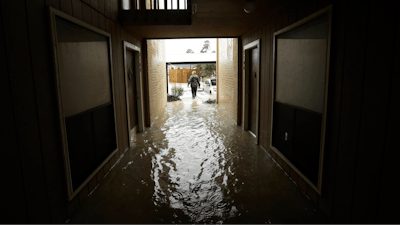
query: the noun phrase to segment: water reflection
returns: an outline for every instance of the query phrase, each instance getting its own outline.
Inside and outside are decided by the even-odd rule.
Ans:
[[[106,178],[93,196],[85,201],[77,215],[70,222],[75,223],[267,223],[322,223],[326,222],[319,212],[314,211],[312,204],[301,193],[255,142],[254,138],[235,124],[218,105],[202,103],[210,96],[200,92],[194,101],[189,94],[182,97],[183,101],[169,102],[162,116],[158,118],[151,128],[138,135],[134,148],[128,151]]]
[[[207,105],[202,103],[198,96],[197,100],[169,103],[164,117],[157,128],[152,129],[153,132],[143,135],[143,139],[153,140],[163,136],[162,146],[154,146],[154,140],[148,150],[158,148],[158,152],[152,155],[151,164],[151,178],[154,182],[153,205],[161,207],[167,206],[171,209],[182,211],[190,221],[195,223],[204,222],[221,222],[238,214],[236,207],[230,197],[231,188],[235,186],[238,180],[235,176],[235,171],[233,163],[238,157],[237,151],[233,151],[229,144],[235,141],[228,139],[221,131],[228,128],[219,114],[215,105]],[[180,220],[177,215],[173,214],[174,219]],[[237,192],[236,188],[232,189]]]

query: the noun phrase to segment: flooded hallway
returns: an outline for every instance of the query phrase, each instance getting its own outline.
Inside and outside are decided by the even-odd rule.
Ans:
[[[398,161],[400,82],[399,62],[400,22],[395,1],[347,0],[6,0],[0,2],[0,94],[2,100],[0,122],[1,173],[0,222],[14,224],[83,223],[127,223],[156,224],[183,223],[268,224],[272,223],[399,224]],[[199,75],[197,95],[193,100],[194,85],[188,86],[192,74]],[[186,40],[196,40],[196,45],[187,45]]]
[[[143,224],[174,223],[201,223],[254,223],[258,224],[273,223],[326,223],[327,219],[278,166],[256,143],[253,136],[236,125],[218,105],[202,103],[211,96],[206,93],[199,92],[196,99],[192,100],[190,91],[186,90],[182,100],[168,103],[164,113],[156,120],[153,126],[139,135],[133,148],[127,151],[115,166],[71,218],[69,223],[139,223]]]

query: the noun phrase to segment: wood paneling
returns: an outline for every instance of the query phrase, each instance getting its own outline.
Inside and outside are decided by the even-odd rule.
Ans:
[[[99,0],[91,0],[91,3],[90,4],[93,9],[98,10],[99,4]],[[115,2],[117,2],[116,0]]]
[[[362,108],[360,125],[359,142],[357,156],[354,191],[353,196],[352,223],[376,223],[376,207],[369,207],[372,205],[376,206],[378,202],[379,185],[382,166],[382,161],[385,143],[388,106],[389,104],[391,73],[392,72],[394,45],[395,25],[396,19],[392,16],[396,13],[377,8],[375,4],[370,4],[370,12],[373,12],[374,18],[368,21],[368,29],[365,65],[365,79],[364,77]],[[380,32],[376,32],[376,26],[385,31],[384,36]],[[371,163],[372,158],[375,162]]]
[[[334,223],[350,223],[351,219],[351,215],[352,197],[354,193],[354,187],[355,165],[357,156],[358,142],[358,137],[360,129],[360,116],[362,104],[363,85],[365,64],[365,56],[367,40],[366,38],[367,26],[368,7],[367,3],[360,4],[358,1],[349,1],[347,11],[345,53],[344,58],[345,62],[344,67],[342,94],[346,98],[342,98],[341,111],[340,113],[341,117],[339,125],[340,127],[339,131],[340,135],[338,142],[338,160],[340,160],[336,168],[335,194],[332,217]],[[354,14],[355,10],[359,13]]]
[[[49,49],[50,43],[50,39],[47,32],[47,19],[46,15],[47,11],[43,1],[26,1],[26,4],[30,42],[30,49],[33,75],[35,88],[36,102],[38,113],[38,117],[42,148],[47,190],[51,222],[54,223],[61,223],[65,222],[67,218],[66,207],[66,199],[64,181],[64,172],[61,166],[62,164],[61,144],[59,140],[57,111],[55,107],[56,101],[54,89],[54,75],[52,72],[52,68],[50,52],[43,50]]]
[[[72,0],[72,15],[80,20],[83,20],[83,15],[82,4],[81,0]]]
[[[82,5],[83,13],[83,21],[89,24],[92,24],[92,11],[89,5],[83,3]]]
[[[392,27],[396,29],[394,49],[390,84],[391,84],[387,119],[386,137],[384,145],[384,155],[382,163],[381,179],[379,193],[379,200],[377,210],[377,218],[376,223],[384,224],[385,223],[399,223],[397,212],[399,212],[400,208],[398,203],[400,199],[398,191],[398,187],[397,183],[398,179],[398,166],[397,162],[400,157],[400,151],[398,151],[398,138],[400,123],[400,111],[398,105],[400,101],[400,93],[399,89],[400,85],[400,68],[398,63],[400,60],[400,22],[397,20],[397,24]],[[396,20],[391,20],[395,22]]]
[[[368,2],[335,0],[333,7],[333,17],[331,61],[329,86],[326,143],[323,178],[322,195],[316,196],[311,187],[304,184],[303,180],[290,170],[290,175],[308,195],[334,223],[395,223],[399,221],[395,216],[399,208],[397,204],[399,197],[395,184],[396,176],[395,160],[399,155],[395,141],[396,129],[399,125],[398,110],[395,106],[399,100],[399,91],[394,88],[400,86],[398,76],[393,75],[399,73],[397,64],[399,47],[399,26],[393,11],[389,6],[377,3],[373,4]],[[242,46],[256,39],[258,31],[265,32],[262,36],[261,43],[267,43],[268,48],[262,48],[262,56],[271,56],[272,36],[274,32],[285,25],[285,10],[277,12],[267,19],[264,26],[244,36]],[[289,3],[288,24],[295,22],[320,9],[330,4],[331,0],[306,0]],[[282,161],[261,139],[261,145],[279,165]],[[273,104],[264,96],[272,94],[262,89],[265,94],[261,94],[261,102],[266,100],[266,108]],[[265,118],[268,113],[262,113],[260,119],[262,123],[260,132],[263,133]],[[262,65],[262,74],[264,75],[265,65]],[[268,66],[272,65],[272,60],[268,60]],[[393,28],[397,26],[396,34]],[[261,108],[262,112],[269,110]],[[378,29],[386,32],[377,32]]]
[[[67,211],[68,217],[68,219],[79,206],[79,196],[75,196],[69,203],[67,207]]]
[[[28,207],[29,223],[50,223],[50,218],[45,173],[43,163],[43,158],[39,127],[37,119],[38,115],[36,106],[35,89],[32,74],[32,62],[30,56],[30,47],[26,11],[21,9],[25,9],[25,2],[21,0],[17,1],[1,1],[2,20],[7,22],[3,23],[4,41],[7,55],[7,59],[13,105],[15,119],[15,123],[20,153],[21,164],[23,175],[26,198],[26,203]]]
[[[104,31],[106,30],[106,18],[103,14],[99,14],[99,28]]]
[[[116,25],[114,21],[111,21],[111,31],[112,39],[111,37],[112,45],[112,50],[113,70],[113,75],[114,77],[113,82],[114,90],[113,94],[115,97],[115,106],[116,110],[117,136],[118,147],[122,149],[121,142],[122,136],[121,136],[119,128],[122,125],[119,125],[120,121],[119,116],[120,118],[120,113],[119,104],[120,102],[119,97],[120,99],[119,90],[119,83],[118,79],[119,79],[118,73],[117,50],[117,45],[118,39],[117,34]],[[119,159],[120,154],[119,151],[115,154],[115,159]],[[111,164],[114,165],[114,163]]]
[[[273,79],[272,75],[273,61],[273,31],[274,27],[272,23],[268,23],[266,29],[266,35],[264,44],[266,47],[267,54],[266,55],[268,61],[266,61],[266,71],[268,78],[268,84],[266,84],[268,88],[267,92],[264,94],[266,95],[264,100],[267,104],[266,109],[267,114],[264,116],[268,117],[266,119],[267,131],[266,129],[267,135],[267,140],[265,148],[270,149],[271,139],[271,135],[270,131],[271,121],[272,107],[273,101],[271,97],[273,93]],[[272,149],[271,152],[273,152]]]
[[[59,10],[60,8],[60,0],[46,0],[44,1],[46,6],[50,6],[54,8]]]
[[[261,62],[260,69],[260,95],[259,108],[260,112],[259,125],[259,137],[260,135],[259,141],[260,145],[265,146],[266,144],[266,135],[265,131],[267,127],[265,126],[266,124],[265,120],[268,119],[263,116],[260,115],[266,115],[266,108],[265,110],[266,105],[265,101],[262,101],[265,99],[266,81],[268,78],[266,74],[266,51],[266,46],[264,42],[266,33],[266,29],[264,25],[261,29],[261,38],[259,38],[263,41],[261,43],[260,58],[260,64]]]
[[[112,0],[104,0],[105,2],[104,7],[105,5],[105,15],[109,18],[111,18],[111,13],[110,13],[111,11],[110,6],[111,8],[111,4],[110,1]]]
[[[289,17],[288,19],[289,14],[289,10],[286,8],[285,8],[282,13],[282,20],[281,24],[283,29],[284,27],[288,26],[289,22],[288,21]]]
[[[88,186],[89,194],[94,190],[97,185],[97,177],[95,176],[89,181]]]
[[[100,28],[99,19],[99,14],[96,10],[92,8],[91,11],[92,20],[91,23],[92,25],[98,28]]]
[[[297,21],[304,18],[304,17],[309,14],[307,14],[307,6],[305,0],[301,1],[297,1],[297,8],[296,19]]]
[[[123,30],[121,26],[121,32],[119,52],[119,58],[120,74],[121,80],[120,78],[121,83],[121,87],[125,87],[120,90],[121,92],[121,97],[123,98],[120,100],[125,102],[121,102],[122,118],[121,117],[122,123],[123,124],[128,124],[127,109],[126,101],[125,86],[125,72],[123,58],[123,40],[128,41],[129,37],[128,33],[124,30]],[[129,133],[128,129],[125,129],[128,127],[121,127],[124,136],[123,143],[123,148],[120,149],[123,153],[129,146]]]
[[[295,4],[291,4],[289,7],[288,12],[288,25],[289,25],[295,22],[296,20],[296,6]]]
[[[0,5],[0,56],[1,73],[5,75],[1,83],[4,108],[2,120],[2,133],[1,146],[8,150],[2,154],[8,160],[0,166],[5,173],[1,175],[8,183],[1,189],[5,192],[0,201],[8,206],[2,211],[7,215],[2,218],[2,222],[19,223],[64,223],[67,219],[85,198],[89,192],[89,186],[93,189],[96,184],[101,181],[104,175],[120,156],[119,152],[96,174],[90,184],[78,195],[71,201],[67,201],[67,195],[65,185],[61,146],[59,135],[59,125],[52,64],[52,52],[50,47],[51,41],[48,32],[48,26],[47,7],[53,7],[104,30],[112,31],[113,51],[113,65],[116,70],[122,67],[122,55],[118,57],[116,48],[121,47],[121,28],[119,24],[111,26],[111,21],[103,15],[110,11],[110,1],[98,1],[98,9],[90,7],[91,1],[69,0],[20,0],[16,1],[2,1]],[[116,93],[124,91],[117,85],[123,83],[122,76],[115,72],[117,76],[114,81]],[[139,40],[124,32],[124,37],[140,45]],[[127,145],[123,140],[128,138],[120,135],[120,144],[123,151]],[[115,19],[118,11],[118,1],[112,1],[114,6]],[[117,127],[127,127],[121,125],[124,121],[119,119]],[[123,107],[119,103],[117,110],[120,114]],[[116,96],[116,101],[120,101],[120,96]],[[117,25],[119,30],[116,32]]]
[[[326,216],[332,219],[332,212],[334,193],[337,158],[337,153],[339,133],[339,128],[341,104],[342,81],[344,62],[345,44],[346,30],[344,29],[346,26],[346,2],[341,2],[336,5],[336,13],[333,14],[332,20],[335,21],[332,28],[331,59],[330,75],[329,79],[328,96],[328,107],[326,125],[325,154],[322,187],[322,198],[319,199],[319,206]]]
[[[98,11],[103,14],[105,14],[105,2],[104,1],[106,0],[98,0]]]
[[[60,7],[61,11],[62,11],[70,15],[72,15],[72,4],[71,0],[61,0],[60,3]]]
[[[111,18],[115,21],[117,20],[118,10],[118,1],[110,0],[110,10]]]
[[[325,7],[331,4],[332,2],[332,0],[318,0],[317,5],[318,5],[318,9],[324,8]]]
[[[79,201],[82,202],[86,199],[89,193],[88,185],[88,184],[84,186],[86,187],[83,187],[79,194]]]
[[[317,11],[317,0],[307,0],[307,6],[306,11],[307,15],[309,15]]]
[[[127,126],[122,126],[122,124],[127,124],[126,105],[126,101],[124,75],[123,52],[122,33],[120,24],[116,23],[116,39],[118,40],[116,44],[116,48],[114,50],[116,53],[116,57],[117,63],[113,65],[118,68],[117,80],[119,89],[117,89],[119,97],[119,124],[121,124],[118,129],[118,133],[121,138],[119,144],[120,147],[119,150],[121,156],[129,145],[128,141],[129,137]]]
[[[100,183],[103,178],[105,174],[104,173],[104,167],[100,169],[97,174],[97,179],[98,185]]]
[[[1,176],[4,182],[5,180],[5,185],[2,185],[2,192],[5,193],[0,196],[0,201],[3,206],[2,209],[2,223],[28,223],[28,215],[21,166],[20,155],[18,147],[18,141],[16,131],[10,81],[9,77],[6,52],[4,39],[2,13],[0,16],[0,72],[2,75],[0,85],[0,94],[2,97],[2,115],[0,118],[1,129],[0,127],[0,136],[1,134],[0,145],[6,151],[2,151],[2,162],[0,165]],[[0,4],[0,12],[2,12],[2,7]]]

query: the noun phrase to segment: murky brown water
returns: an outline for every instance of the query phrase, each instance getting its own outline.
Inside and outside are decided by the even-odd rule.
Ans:
[[[129,151],[106,177],[98,189],[89,197],[71,220],[72,223],[303,223],[326,222],[320,213],[314,210],[311,203],[255,142],[254,138],[235,124],[218,105],[201,103],[209,98],[209,95],[200,92],[194,101],[189,94],[185,94],[182,101],[168,103],[164,115],[157,119],[150,129],[138,135],[135,148]]]

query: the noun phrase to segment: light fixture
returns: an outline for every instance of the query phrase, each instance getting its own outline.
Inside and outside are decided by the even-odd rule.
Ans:
[[[254,1],[256,0],[246,0],[246,2],[244,6],[244,11],[247,13],[251,13],[255,11],[256,7],[256,6]]]

